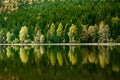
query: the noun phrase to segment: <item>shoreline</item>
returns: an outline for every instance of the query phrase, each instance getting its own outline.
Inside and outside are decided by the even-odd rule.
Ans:
[[[8,46],[51,46],[49,45],[54,46],[120,46],[120,43],[38,43],[40,44],[34,43],[21,43],[7,44],[2,44],[1,42],[0,46],[5,46],[3,45]]]

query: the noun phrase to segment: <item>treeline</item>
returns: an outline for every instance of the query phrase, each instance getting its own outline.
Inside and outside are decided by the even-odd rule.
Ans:
[[[120,40],[120,27],[119,29],[120,23],[120,13],[119,15],[120,7],[120,1],[116,0],[100,0],[102,1],[96,0],[97,1],[91,0],[67,0],[65,1],[45,1],[41,3],[38,4],[34,3],[30,6],[22,7],[17,11],[10,14],[6,13],[1,13],[0,16],[0,42],[3,43],[7,43],[6,42],[10,43],[27,42],[38,42],[36,43],[45,42],[79,42],[77,43],[84,42],[119,42]]]

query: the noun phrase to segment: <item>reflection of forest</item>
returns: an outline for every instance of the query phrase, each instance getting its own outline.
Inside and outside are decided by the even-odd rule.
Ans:
[[[3,79],[5,80],[10,79],[10,80],[13,79],[25,79],[23,78],[30,79],[42,79],[46,80],[47,79],[54,80],[59,78],[61,80],[77,80],[81,79],[85,80],[87,79],[91,80],[95,79],[101,80],[105,80],[109,78],[111,80],[118,80],[118,79],[120,75],[119,69],[120,71],[120,55],[119,46],[108,47],[106,46],[62,46],[48,46],[50,47],[44,46],[35,46],[37,47],[30,46],[32,47],[24,46],[21,47],[17,46],[6,46],[6,49],[0,46],[0,80]]]

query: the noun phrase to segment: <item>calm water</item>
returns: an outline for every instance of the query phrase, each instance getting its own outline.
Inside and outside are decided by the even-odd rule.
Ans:
[[[0,46],[0,80],[108,80],[119,80],[120,78],[120,46],[108,46],[110,47],[104,46],[20,46]]]

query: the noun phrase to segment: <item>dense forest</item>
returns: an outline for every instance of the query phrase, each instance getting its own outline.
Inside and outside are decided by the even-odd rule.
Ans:
[[[89,42],[93,42],[97,43],[98,42],[102,43],[111,42],[120,42],[120,1],[118,0],[39,0],[42,2],[37,3],[35,2],[29,5],[28,3],[23,4],[19,5],[19,9],[10,13],[6,12],[0,12],[0,43],[49,43],[69,43],[67,42],[76,43]],[[1,1],[0,4],[2,4]]]

